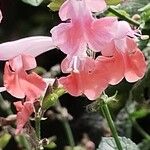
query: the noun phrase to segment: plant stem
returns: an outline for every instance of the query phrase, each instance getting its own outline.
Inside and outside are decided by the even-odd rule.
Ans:
[[[68,141],[68,142],[72,149],[74,149],[72,148],[76,145],[75,144],[73,136],[72,131],[70,127],[69,123],[67,119],[63,119],[62,121],[64,128],[65,129]]]
[[[116,145],[118,149],[119,150],[123,150],[123,149],[120,142],[117,132],[116,128],[115,127],[114,123],[111,116],[111,115],[107,104],[104,100],[103,103],[101,107],[102,111],[103,112],[106,119],[110,128],[115,141]]]
[[[115,9],[111,7],[109,7],[108,10],[110,12],[117,16],[121,19],[122,19],[135,26],[140,26],[140,23],[122,14],[118,11]]]
[[[40,124],[41,118],[37,112],[35,115],[35,127],[36,135],[38,140],[38,144],[37,145],[36,150],[41,150],[44,148],[40,145],[41,135],[41,131],[40,133],[41,127],[40,125],[42,124]]]
[[[37,116],[35,118],[35,129],[38,140],[40,140],[41,136],[40,129],[40,118],[41,117]]]

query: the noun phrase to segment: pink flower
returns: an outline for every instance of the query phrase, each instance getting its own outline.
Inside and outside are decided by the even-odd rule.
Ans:
[[[23,98],[26,96],[30,99],[35,99],[40,97],[42,92],[45,88],[47,84],[43,81],[41,77],[34,73],[29,74],[28,75],[26,71],[32,69],[36,67],[36,62],[35,57],[51,49],[55,48],[52,41],[51,37],[37,36],[33,37],[30,37],[22,39],[16,41],[8,42],[0,44],[0,50],[1,48],[0,55],[0,60],[8,60],[6,63],[4,71],[4,87],[5,85],[7,91],[12,95],[18,98]]]
[[[91,49],[96,52],[100,51],[103,48],[111,41],[113,37],[112,33],[113,28],[113,24],[116,22],[116,18],[112,17],[107,17],[99,19],[95,19],[93,18],[91,13],[86,6],[85,1],[83,0],[78,1],[76,0],[70,0],[68,1],[67,2],[67,6],[64,4],[61,9],[59,14],[61,19],[64,20],[70,19],[71,20],[67,23],[62,23],[55,27],[51,30],[53,40],[55,43],[60,49],[62,51],[70,57],[75,56],[85,56],[87,48],[87,47]]]
[[[60,84],[62,84],[65,89],[72,95],[75,96],[79,96],[83,94],[87,96],[90,100],[93,100],[100,96],[100,95],[107,87],[109,82],[109,78],[107,74],[107,72],[103,66],[103,63],[97,65],[94,60],[88,57],[86,57],[82,62],[80,66],[79,72],[73,72],[69,75],[67,77],[63,77],[59,79]]]
[[[61,65],[62,71],[66,73],[67,72],[71,72],[71,74],[66,77],[64,77],[60,78],[60,82],[69,93],[74,96],[78,96],[84,94],[91,100],[95,99],[100,96],[101,92],[105,90],[107,88],[108,84],[112,84],[113,85],[117,84],[125,77],[128,82],[134,82],[140,79],[144,76],[146,69],[146,64],[144,56],[140,50],[138,49],[137,45],[134,40],[134,39],[128,37],[135,37],[135,32],[130,28],[129,24],[123,21],[120,22],[115,22],[116,29],[114,30],[113,31],[113,38],[102,51],[102,56],[98,56],[95,60],[86,56],[87,55],[78,57],[80,56],[73,55],[72,57],[69,55],[64,59]]]
[[[74,5],[74,9],[78,4],[76,3],[82,3],[80,4],[86,3],[83,5],[86,5],[87,9],[92,12],[104,11],[102,10],[106,9],[106,4],[105,0],[78,0],[80,1],[76,0],[66,0],[60,8],[59,13],[59,15],[62,20],[65,20],[71,17],[69,17],[70,13],[68,12],[72,12],[72,4]],[[77,7],[76,9],[78,9]],[[77,1],[79,2],[76,2]]]
[[[51,30],[53,40],[55,43],[60,49],[62,51],[66,54],[67,54],[67,60],[69,61],[65,61],[65,65],[62,64],[62,70],[66,70],[65,69],[68,62],[69,69],[67,69],[67,73],[68,71],[69,70],[78,70],[81,61],[79,60],[87,56],[86,52],[88,48],[96,52],[98,52],[109,44],[114,37],[114,32],[116,25],[117,19],[114,17],[107,17],[99,19],[95,19],[93,18],[91,13],[87,7],[85,1],[83,0],[78,1],[76,0],[68,0],[61,8],[59,12],[60,18],[63,20],[71,19],[68,23],[62,23],[55,27]],[[78,66],[75,69],[74,66]]]
[[[22,129],[29,119],[30,115],[34,112],[34,109],[32,101],[27,101],[22,104],[22,102],[20,101],[16,102],[14,104],[16,108],[17,112],[17,119],[16,123],[17,125],[16,134],[20,133]]]
[[[134,82],[142,78],[144,75],[146,71],[146,64],[145,59],[143,54],[137,46],[137,45],[134,40],[135,36],[137,33],[133,31],[127,22],[123,21],[119,21],[116,25],[117,25],[116,31],[114,33],[114,39],[108,44],[106,48],[102,50],[102,55],[107,56],[112,56],[108,58],[108,60],[104,65],[110,75],[110,84],[115,85],[113,84],[118,84],[125,76],[125,79],[129,82]],[[102,57],[100,57],[96,59],[101,62]]]

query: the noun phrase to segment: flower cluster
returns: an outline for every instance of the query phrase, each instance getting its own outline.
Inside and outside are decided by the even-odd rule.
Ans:
[[[98,12],[106,9],[106,4],[104,0],[66,0],[59,10],[59,15],[63,23],[61,23],[57,26],[51,29],[52,37],[40,36],[29,37],[18,40],[0,44],[0,61],[6,61],[4,71],[4,87],[1,87],[1,91],[7,90],[12,96],[21,99],[25,99],[14,103],[18,112],[17,115],[17,129],[16,133],[19,133],[27,121],[30,116],[34,111],[34,103],[39,99],[46,87],[46,83],[40,76],[33,72],[26,72],[36,67],[36,62],[35,57],[45,52],[55,48],[58,48],[68,56],[62,61],[61,66],[62,72],[69,74],[68,76],[62,77],[58,81],[64,88],[69,93],[74,96],[86,95],[88,99],[93,100],[100,96],[101,93],[107,88],[109,84],[114,85],[119,83],[124,77],[129,82],[134,82],[142,78],[146,70],[146,65],[144,56],[138,47],[135,41],[137,32],[133,31],[128,23],[124,21],[118,21],[116,17],[105,17],[98,19],[93,16],[92,12]],[[0,13],[0,20],[2,19],[2,15]]]
[[[90,0],[68,0],[60,7],[59,15],[62,21],[67,20],[66,23],[62,23],[51,30],[52,36],[55,43],[67,56],[63,61],[61,65],[62,71],[65,73],[71,73],[67,77],[63,77],[59,79],[60,82],[69,93],[74,96],[78,96],[84,94],[91,100],[96,99],[108,86],[110,84],[114,85],[117,84],[125,77],[127,81],[131,82],[135,82],[143,77],[146,69],[146,65],[144,57],[142,53],[138,48],[135,42],[137,32],[133,31],[128,23],[124,21],[119,21],[114,17],[106,17],[98,19],[94,18],[91,11],[101,10],[106,8],[104,1],[99,1],[100,6],[96,4],[96,0],[89,5]],[[96,57],[98,52],[102,53]]]

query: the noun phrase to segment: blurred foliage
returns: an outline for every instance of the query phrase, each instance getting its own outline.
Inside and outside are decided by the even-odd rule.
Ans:
[[[0,136],[0,150],[3,150],[8,143],[11,138],[11,135],[7,133],[4,133],[4,134]]]
[[[118,148],[116,146],[114,139],[111,137],[103,137],[101,141],[97,150],[118,150]],[[119,139],[121,143],[123,150],[139,150],[139,149],[136,145],[135,143],[134,143],[129,139],[125,137],[119,137]]]
[[[52,2],[49,2],[51,3],[47,6],[51,9],[50,10],[54,11],[58,11],[60,7],[65,1],[66,0],[52,0]]]
[[[44,1],[42,0],[21,0],[24,2],[33,6],[38,6]]]

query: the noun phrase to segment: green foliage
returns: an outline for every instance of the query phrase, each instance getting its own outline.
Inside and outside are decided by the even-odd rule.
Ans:
[[[0,150],[3,150],[8,143],[11,138],[11,135],[7,133],[4,133],[4,134],[0,136]]]
[[[138,143],[138,147],[141,149],[139,150],[150,150],[150,140],[142,140],[144,141],[139,144]]]
[[[97,150],[118,150],[118,148],[117,148],[115,143],[114,138],[110,137],[103,137],[101,141]],[[119,137],[123,150],[139,150],[138,146],[134,143],[128,138],[124,137]]]
[[[52,0],[52,2],[49,2],[51,3],[47,6],[51,9],[50,10],[54,11],[58,11],[60,7],[64,2],[66,0]]]
[[[150,108],[146,107],[142,106],[144,107],[141,107],[141,108],[137,110],[132,113],[131,112],[131,117],[134,119],[139,119],[144,117],[148,115],[149,113],[150,115]]]
[[[53,149],[57,147],[55,143],[54,142],[50,142],[48,145],[44,146],[45,148],[49,149]]]
[[[116,5],[120,3],[122,1],[120,0],[106,0],[106,3],[109,5]]]
[[[33,6],[38,6],[44,1],[42,0],[21,0],[24,2]]]
[[[65,94],[65,90],[63,88],[60,88],[53,90],[52,93],[50,93],[43,99],[42,108],[46,110],[47,109],[55,105],[58,101],[60,96],[63,96],[61,95]]]

